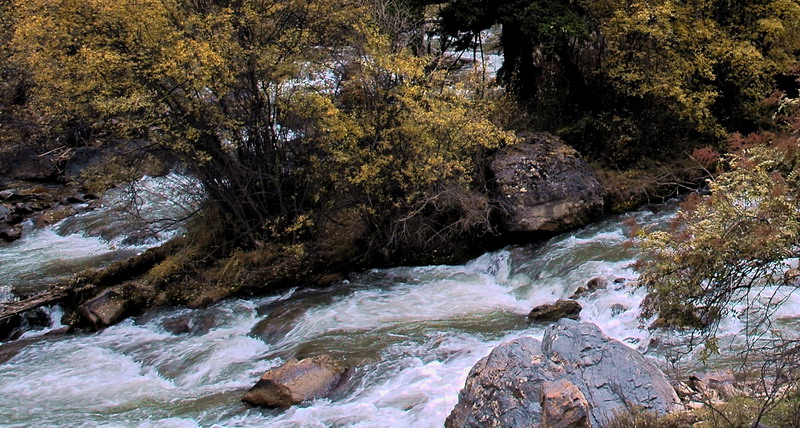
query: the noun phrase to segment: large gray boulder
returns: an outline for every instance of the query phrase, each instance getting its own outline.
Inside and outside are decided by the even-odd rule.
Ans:
[[[478,361],[468,375],[465,386],[459,394],[459,400],[454,409],[446,420],[445,427],[528,427],[540,424],[542,411],[540,398],[543,382],[556,380],[557,373],[551,372],[549,364],[540,352],[541,342],[529,337],[523,337],[503,344],[493,350],[490,355]]]
[[[542,342],[526,337],[500,345],[473,367],[459,396],[459,401],[445,423],[445,427],[504,427],[537,426],[547,422],[545,426],[582,426],[603,427],[618,413],[626,411],[631,406],[662,414],[681,409],[679,398],[663,373],[636,351],[604,335],[596,325],[563,319],[547,329]]]
[[[596,325],[589,323],[580,323],[570,320],[562,320],[546,331],[542,344],[542,352],[551,361],[564,368],[575,379],[574,383],[579,386],[592,406],[592,426],[600,427],[613,418],[615,413],[626,410],[630,404],[659,414],[664,414],[681,409],[680,400],[664,373],[637,351],[605,335]]]
[[[499,150],[491,163],[491,170],[494,176],[498,199],[503,203],[507,212],[504,227],[511,232],[556,232],[582,226],[602,212],[604,202],[605,190],[594,171],[582,160],[577,152],[555,136],[545,133],[525,134],[526,139],[523,143]]]

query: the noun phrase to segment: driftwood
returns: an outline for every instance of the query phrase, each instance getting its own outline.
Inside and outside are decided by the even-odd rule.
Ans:
[[[27,313],[43,307],[67,303],[73,303],[96,291],[97,286],[93,284],[84,284],[73,283],[69,284],[59,284],[52,286],[49,290],[39,293],[18,301],[0,303],[0,341],[4,341],[16,338],[22,331],[24,315]]]
[[[14,302],[0,303],[0,341],[12,340],[22,325],[24,314],[42,307],[61,304],[67,313],[72,312],[86,302],[96,296],[105,289],[123,284],[130,283],[132,279],[139,277],[178,249],[182,247],[184,241],[179,237],[161,246],[146,251],[142,254],[123,261],[117,262],[106,268],[96,271],[88,271],[78,275],[73,279],[60,283],[53,284],[48,290]],[[71,325],[82,320],[76,318],[67,320],[63,323]]]
[[[54,305],[60,303],[71,295],[72,295],[73,287],[61,285],[57,285],[46,291],[34,295],[22,300],[10,302],[0,303],[0,325],[3,325],[8,320],[24,313],[41,307]]]

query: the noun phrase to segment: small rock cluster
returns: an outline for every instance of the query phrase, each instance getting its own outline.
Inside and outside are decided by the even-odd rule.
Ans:
[[[718,404],[726,402],[738,397],[751,395],[750,387],[737,381],[732,371],[728,370],[713,370],[690,376],[687,382],[683,382],[676,388],[678,394],[690,409],[699,409],[706,405],[706,403],[714,404]]]
[[[21,238],[23,231],[22,222],[28,218],[34,218],[34,223],[38,228],[55,223],[76,213],[75,204],[84,203],[92,199],[97,199],[92,195],[78,195],[70,188],[51,186],[35,186],[21,182],[14,184],[10,187],[0,191],[0,242],[12,242]]]

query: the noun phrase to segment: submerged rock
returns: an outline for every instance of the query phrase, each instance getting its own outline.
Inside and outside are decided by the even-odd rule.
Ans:
[[[16,340],[6,343],[0,343],[0,364],[4,364],[20,353],[23,350],[35,341],[31,339],[19,339],[21,340]]]
[[[65,327],[60,329],[51,331],[41,336],[31,338],[15,340],[5,343],[0,343],[0,364],[5,364],[29,346],[38,342],[57,336],[63,335],[71,331],[70,327]]]
[[[257,337],[267,343],[276,343],[285,337],[295,326],[297,322],[305,313],[306,309],[301,306],[286,306],[277,308],[274,310],[265,318],[256,323],[250,332],[250,336]]]
[[[611,312],[611,317],[615,317],[629,310],[630,308],[620,303],[615,303],[610,306]]]
[[[198,336],[206,334],[215,326],[217,320],[215,315],[207,311],[198,311],[190,315],[181,315],[164,320],[161,325],[167,331],[173,334],[178,335],[186,334]]]
[[[499,150],[491,164],[491,168],[497,188],[498,197],[504,204],[508,214],[504,222],[506,230],[513,232],[559,232],[584,225],[603,211],[605,191],[596,174],[580,157],[577,152],[555,136],[545,133],[527,134],[527,140],[520,144]]]
[[[636,351],[604,335],[596,325],[563,319],[556,324],[548,328],[541,343],[532,338],[525,337],[500,345],[473,367],[459,396],[459,401],[446,421],[445,427],[502,427],[535,426],[547,422],[549,426],[582,426],[603,427],[619,413],[633,406],[662,415],[680,409],[680,401],[663,373]],[[583,411],[589,412],[584,426],[582,415]]]
[[[550,304],[546,304],[538,306],[531,310],[528,316],[528,321],[533,322],[539,322],[558,321],[559,319],[566,318],[577,320],[583,307],[576,300],[558,300],[557,302]]]
[[[326,397],[333,393],[343,381],[347,368],[326,354],[315,357],[301,360],[290,360],[278,368],[268,370],[243,398],[245,402],[255,405],[273,408],[287,408],[306,401]]]

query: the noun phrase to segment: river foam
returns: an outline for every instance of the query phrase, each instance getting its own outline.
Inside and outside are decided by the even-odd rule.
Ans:
[[[55,281],[89,268],[97,268],[135,255],[147,249],[161,244],[182,231],[182,223],[176,220],[186,217],[198,206],[201,193],[196,182],[180,174],[172,173],[162,177],[152,177],[146,176],[131,186],[109,191],[98,208],[73,215],[54,224],[36,229],[30,219],[23,224],[23,238],[9,244],[0,244],[0,264],[3,274],[0,286],[10,287],[20,293],[38,291]],[[136,224],[131,212],[119,209],[124,206],[135,207],[125,202],[132,200],[140,202],[135,208],[136,215],[150,227],[146,230]],[[0,303],[12,297],[0,291]],[[195,190],[186,193],[187,188]]]
[[[58,338],[43,338],[0,367],[0,418],[10,426],[44,425],[173,426],[373,427],[440,427],[457,400],[457,396],[471,367],[499,343],[522,336],[542,337],[546,324],[529,324],[525,317],[532,307],[570,296],[577,287],[598,276],[606,280],[609,286],[578,298],[582,305],[581,320],[597,323],[606,333],[640,349],[646,349],[650,334],[639,324],[638,315],[643,292],[628,285],[637,277],[630,267],[636,252],[623,246],[625,239],[621,218],[615,218],[531,247],[517,247],[486,254],[462,266],[405,267],[352,274],[346,282],[324,290],[295,290],[285,295],[249,300],[232,299],[202,310],[158,309],[97,333]],[[292,357],[302,358],[327,352],[355,367],[346,389],[330,399],[319,400],[281,412],[248,407],[239,400],[264,371]],[[295,315],[274,319],[284,328],[279,335],[265,339],[249,333],[262,320],[279,310],[292,310]],[[643,210],[635,214],[641,222],[666,220],[672,212]],[[169,322],[189,318],[194,330],[171,332]]]

